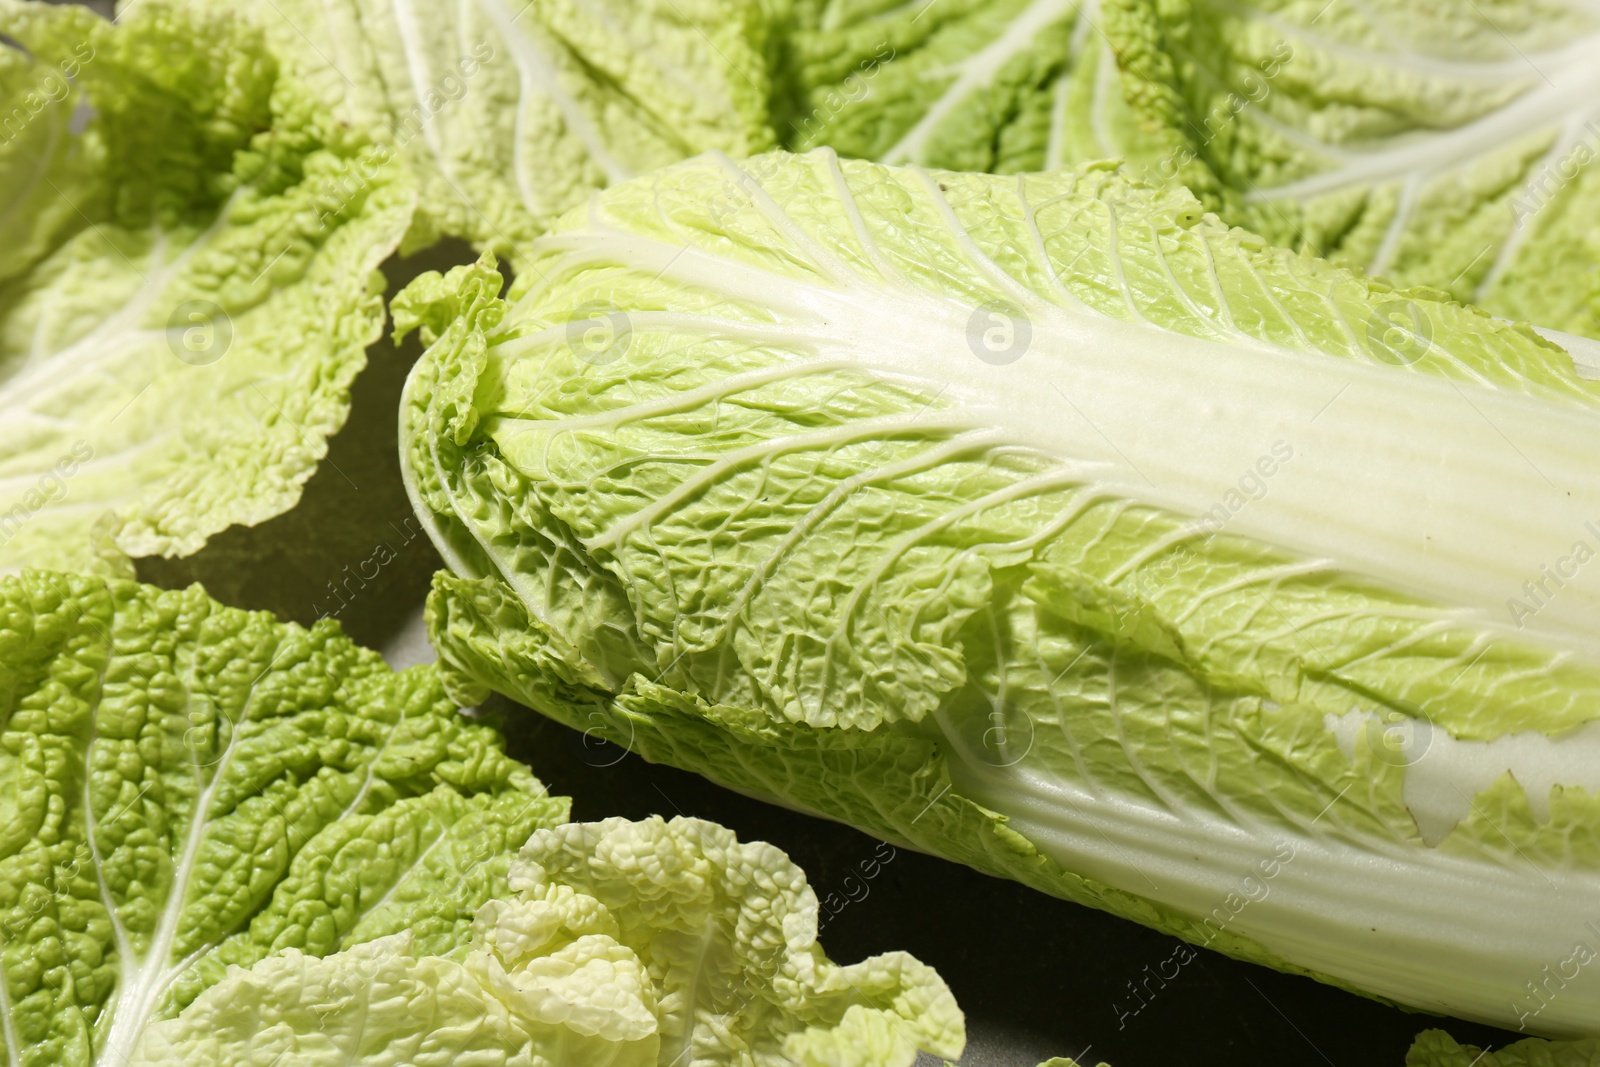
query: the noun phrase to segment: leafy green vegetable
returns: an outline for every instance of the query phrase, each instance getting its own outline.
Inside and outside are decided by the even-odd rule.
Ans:
[[[418,208],[403,246],[407,251],[431,244],[442,236],[459,236],[509,257],[599,187],[712,148],[740,156],[769,147],[766,69],[760,55],[766,22],[757,0],[474,0],[459,4],[421,4],[400,0],[252,0],[225,6],[242,11],[264,29],[293,80],[327,113],[382,145],[372,156],[374,169],[412,173],[421,191]]]
[[[1152,191],[1105,164],[1019,178],[888,168],[818,152],[735,163],[711,155],[608,190],[534,246],[511,305],[490,262],[418,281],[400,320],[435,339],[408,386],[402,447],[411,494],[451,571],[435,578],[430,631],[462,700],[494,688],[556,718],[729,785],[1130,917],[1229,953],[1420,1007],[1561,1036],[1589,1029],[1600,1006],[1600,968],[1567,967],[1600,886],[1600,744],[1591,721],[1600,696],[1600,488],[1593,476],[1600,393],[1556,343],[1425,291],[1405,292],[1221,226],[1184,190]],[[1570,972],[1559,997],[1539,999],[1525,987],[1548,967]]]
[[[1459,1044],[1442,1031],[1432,1030],[1423,1033],[1412,1047],[1406,1059],[1406,1067],[1591,1067],[1600,1062],[1600,1040],[1584,1040],[1573,1042],[1548,1042],[1535,1039],[1524,1040],[1493,1051],[1483,1050]]]
[[[1292,247],[1305,247],[1407,284],[1433,286],[1504,316],[1600,337],[1600,176],[1592,165],[1600,152],[1600,87],[1592,57],[1600,37],[1600,12],[1571,0],[1527,0],[1483,6],[1472,0],[1328,5],[1320,2],[1107,0],[1103,24],[1125,67],[1123,95],[1147,143],[1165,141],[1158,151],[1136,153],[1152,172],[1197,188],[1227,219]]]
[[[1115,55],[1097,24],[1097,4],[1065,0],[941,0],[937,3],[902,3],[892,0],[840,3],[829,0],[793,0],[773,36],[776,101],[773,120],[784,146],[798,150],[827,145],[850,157],[1000,173],[1027,171],[1118,155],[1138,136],[1122,98]]]
[[[826,145],[854,158],[1010,174],[1120,155],[1150,181],[1185,183],[1225,219],[1268,238],[1411,285],[1431,286],[1504,316],[1600,337],[1600,246],[1593,234],[1600,211],[1600,112],[1590,60],[1600,29],[1594,10],[1574,0],[1515,2],[1486,9],[1473,2],[1351,4],[1144,0],[941,0],[936,4],[793,2],[778,5],[785,19],[772,62],[778,90],[774,120],[785,145],[799,150]]]
[[[188,555],[226,525],[258,523],[291,507],[348,411],[348,388],[384,322],[378,266],[396,248],[411,251],[450,234],[511,254],[598,186],[711,147],[742,154],[768,146],[765,69],[757,52],[766,23],[752,0],[666,0],[648,4],[550,0],[430,8],[364,3],[219,5],[196,0],[139,0],[115,28],[80,8],[4,1],[0,13],[0,89],[16,104],[1,118],[0,187],[11,193],[0,219],[0,571],[40,566],[131,576],[125,555]]]
[[[0,90],[9,110],[0,119],[0,343],[0,572],[34,564],[126,575],[127,555],[188,554],[228,524],[259,522],[292,506],[348,410],[348,387],[383,324],[379,263],[396,247],[410,220],[414,195],[405,184],[362,172],[354,143],[277,73],[260,36],[231,16],[164,0],[140,0],[116,28],[80,8],[3,0],[1,7]]]
[[[791,1063],[803,1067],[910,1067],[918,1050],[959,1057],[965,1042],[961,1013],[938,975],[902,952],[880,955],[846,968],[829,963],[816,942],[817,900],[800,870],[770,844],[739,844],[729,830],[697,820],[653,818],[636,824],[618,819],[541,830],[530,839],[511,875],[512,896],[485,904],[473,929],[470,952],[461,960],[420,956],[409,933],[396,935],[318,959],[290,951],[231,973],[174,1020],[154,1025],[134,1064],[243,1065],[285,1056],[298,1065],[346,1064],[355,1053],[373,1067],[414,1063],[536,1064],[632,1067]]]
[[[15,1067],[124,1065],[146,1029],[220,982],[228,969],[291,950],[315,958],[401,933],[418,953],[462,960],[478,906],[507,894],[515,851],[533,830],[564,821],[568,802],[550,797],[527,769],[504,755],[497,732],[459,716],[430,668],[391,673],[375,653],[355,646],[330,622],[305,630],[214,603],[198,588],[167,592],[130,582],[32,571],[0,581],[0,691],[6,699],[0,751],[0,1061]]]

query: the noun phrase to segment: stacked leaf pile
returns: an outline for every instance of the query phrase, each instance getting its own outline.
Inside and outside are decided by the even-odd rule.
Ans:
[[[1600,476],[1599,13],[1581,0],[1374,2],[1170,0],[245,0],[130,0],[110,22],[78,7],[0,0],[0,565],[0,797],[0,1028],[5,1063],[428,1063],[896,1066],[964,1050],[963,1018],[939,976],[904,953],[837,967],[816,946],[817,900],[784,854],[694,819],[574,824],[487,720],[460,713],[492,693],[733,788],[1141,922],[1191,942],[1398,1004],[1552,1037],[1483,1054],[1430,1031],[1410,1054],[1417,1067],[1600,1061]],[[351,386],[386,324],[424,343],[396,416],[405,491],[445,567],[423,595],[438,665],[394,673],[327,622],[308,629],[132,580],[138,558],[190,556],[225,529],[291,510],[349,413]],[[483,257],[386,297],[380,265],[453,238]]]

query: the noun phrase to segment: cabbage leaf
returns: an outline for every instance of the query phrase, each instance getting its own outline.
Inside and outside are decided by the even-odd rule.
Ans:
[[[1593,727],[1600,694],[1600,489],[1592,475],[1600,392],[1557,343],[1429,291],[1404,291],[1223,226],[1185,190],[1152,190],[1105,164],[1011,178],[888,167],[817,152],[736,162],[710,155],[610,189],[534,245],[510,304],[490,262],[419,280],[396,319],[433,341],[407,386],[402,448],[410,492],[447,564],[430,597],[430,631],[460,700],[495,689],[556,718],[728,785],[1138,920],[1206,946],[1416,1007],[1562,1036],[1586,1032],[1600,1007],[1600,969],[1563,967],[1589,930],[1600,871],[1600,742]],[[1539,998],[1526,986],[1548,967],[1569,975],[1559,997]]]
[[[502,751],[500,735],[459,715],[430,667],[392,673],[374,652],[356,647],[329,621],[307,630],[211,602],[199,587],[169,592],[123,580],[32,571],[0,580],[0,692],[6,693],[0,772],[0,1060],[14,1067],[125,1065],[152,1021],[170,1016],[240,967],[289,950],[315,958],[399,934],[419,953],[461,960],[478,906],[507,895],[516,851],[534,830],[564,822],[569,807]]]
[[[1534,1039],[1523,1040],[1501,1048],[1491,1050],[1461,1045],[1442,1031],[1430,1030],[1421,1034],[1409,1052],[1405,1062],[1407,1067],[1591,1067],[1600,1061],[1600,1040],[1589,1039],[1571,1042],[1551,1042]]]
[[[9,102],[0,122],[0,361],[0,573],[28,565],[129,574],[125,555],[187,555],[229,524],[259,522],[292,507],[347,413],[349,386],[383,325],[381,264],[408,227],[415,196],[405,182],[363,172],[357,148],[282,79],[260,35],[227,14],[159,0],[138,3],[116,27],[77,7],[6,1],[0,5],[0,94]]]
[[[1253,0],[1249,2],[1108,0],[1103,22],[1123,66],[1123,96],[1145,141],[1136,155],[1153,176],[1187,182],[1227,219],[1290,247],[1303,247],[1408,285],[1432,286],[1501,315],[1587,336],[1600,336],[1600,176],[1592,164],[1600,154],[1600,79],[1592,58],[1600,44],[1600,11],[1578,1],[1536,0],[1490,5],[1473,2],[1327,4],[1310,0]]]
[[[617,819],[540,830],[530,839],[510,873],[511,894],[483,905],[472,931],[469,950],[462,959],[420,955],[410,933],[397,934],[318,959],[291,949],[247,969],[235,968],[175,1019],[153,1025],[133,1064],[233,1067],[281,1060],[313,1067],[359,1062],[373,1066],[458,1063],[539,1067],[709,1067],[744,1063],[792,1067],[911,1067],[918,1050],[958,1057],[964,1048],[964,1022],[946,986],[930,969],[903,953],[889,953],[843,968],[828,961],[816,943],[818,904],[802,872],[771,844],[740,844],[726,828],[690,818],[636,822]]]
[[[131,576],[126,556],[189,555],[227,525],[258,523],[291,508],[348,412],[348,391],[383,323],[381,262],[455,235],[510,255],[596,187],[712,147],[741,155],[768,146],[765,68],[757,52],[766,23],[751,0],[665,0],[654,4],[491,0],[452,8],[365,3],[220,5],[197,0],[135,0],[115,27],[82,10],[5,0],[0,19],[0,86],[15,104],[1,120],[0,187],[10,194],[0,225],[0,571],[39,566]]]
[[[999,173],[1039,170],[1127,153],[1138,138],[1132,112],[1123,101],[1119,71],[1110,41],[1099,26],[1099,4],[1091,0],[942,0],[936,2],[795,0],[783,4],[771,45],[774,88],[773,124],[784,146],[798,151],[826,145],[849,157]]]
[[[327,114],[382,145],[375,168],[412,175],[421,195],[403,247],[406,252],[454,235],[509,257],[595,189],[711,148],[741,156],[770,147],[766,69],[760,53],[766,30],[765,15],[756,0],[473,0],[455,5],[405,0],[250,0],[226,5],[262,27],[293,80]]]
[[[1505,317],[1600,337],[1600,248],[1591,232],[1600,213],[1600,107],[1590,58],[1600,38],[1600,16],[1578,0],[1542,0],[1484,7],[1468,0],[1422,5],[1400,1],[1356,5],[1294,0],[1183,0],[940,0],[936,3],[790,1],[781,4],[784,32],[774,36],[775,125],[785,146],[799,150],[826,145],[854,158],[998,173],[1034,171],[1103,158],[1125,157],[1147,181],[1185,183],[1225,219],[1273,241],[1390,278],[1398,285],[1434,287]]]

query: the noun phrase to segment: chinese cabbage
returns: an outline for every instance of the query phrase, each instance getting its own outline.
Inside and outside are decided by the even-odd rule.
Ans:
[[[402,448],[411,493],[447,564],[430,599],[430,633],[462,699],[495,689],[552,716],[734,787],[1127,916],[1225,952],[1427,1009],[1564,1036],[1588,1030],[1600,1004],[1600,969],[1584,969],[1547,1003],[1523,985],[1570,955],[1600,885],[1600,630],[1600,488],[1592,475],[1600,392],[1556,343],[1429,291],[1403,291],[1225,227],[1183,190],[1153,190],[1103,164],[1015,178],[885,167],[818,152],[738,163],[710,155],[610,189],[533,246],[518,300],[506,303],[489,262],[419,281],[404,306],[433,343],[408,385]]]

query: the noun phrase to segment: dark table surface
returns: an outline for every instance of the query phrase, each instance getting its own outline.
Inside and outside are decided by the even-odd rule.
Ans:
[[[856,896],[826,921],[821,940],[835,961],[850,962],[886,950],[905,949],[940,970],[967,1014],[971,1042],[963,1067],[1029,1067],[1054,1054],[1124,1067],[1246,1067],[1303,1064],[1337,1067],[1399,1067],[1417,1031],[1442,1025],[1461,1041],[1496,1048],[1517,1037],[1491,1028],[1409,1013],[1316,983],[1202,952],[1166,985],[1141,985],[1175,950],[1175,940],[1128,922],[927,856],[899,850],[869,883],[847,882],[862,862],[881,855],[878,842],[853,830],[745,798],[696,777],[602,745],[506,701],[490,707],[501,715],[513,754],[528,763],[553,791],[573,797],[576,819],[684,814],[723,822],[746,840],[765,839],[786,850],[806,871],[819,896]],[[188,560],[141,560],[140,577],[170,587],[200,580],[217,599],[309,624],[332,604],[324,590],[387,545],[395,558],[337,615],[351,636],[403,666],[432,659],[421,625],[421,605],[437,558],[416,525],[400,482],[394,435],[400,386],[418,351],[414,338],[398,349],[384,340],[369,350],[370,365],[355,385],[351,417],[295,510],[257,527],[227,530]],[[386,266],[391,296],[414,274],[472,259],[471,250],[454,242]],[[1143,1004],[1129,990],[1138,983]]]

